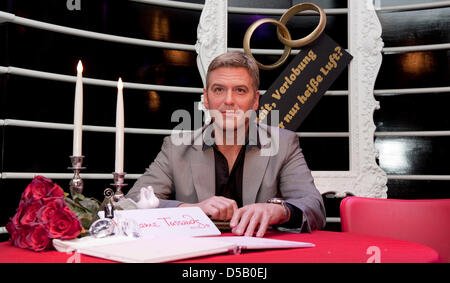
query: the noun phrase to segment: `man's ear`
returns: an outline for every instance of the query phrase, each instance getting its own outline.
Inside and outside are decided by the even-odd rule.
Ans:
[[[252,109],[256,111],[258,110],[259,104],[260,93],[258,89],[255,93],[254,99],[254,103]]]
[[[207,97],[207,89],[205,88],[203,88],[203,101],[205,108],[209,109],[209,105]]]

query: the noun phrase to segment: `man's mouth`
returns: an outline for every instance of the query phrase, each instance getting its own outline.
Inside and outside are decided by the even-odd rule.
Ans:
[[[222,115],[238,115],[242,112],[239,110],[225,110],[221,111]]]

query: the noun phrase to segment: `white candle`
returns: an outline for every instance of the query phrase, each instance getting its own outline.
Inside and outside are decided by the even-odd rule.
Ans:
[[[77,67],[77,72],[76,87],[75,94],[74,117],[74,121],[73,144],[73,156],[82,156],[82,131],[83,109],[83,85],[82,78],[83,66],[80,60]]]
[[[116,151],[115,168],[115,172],[119,173],[123,173],[124,153],[124,114],[123,91],[123,83],[120,77],[117,86],[118,90],[117,95],[116,121]]]

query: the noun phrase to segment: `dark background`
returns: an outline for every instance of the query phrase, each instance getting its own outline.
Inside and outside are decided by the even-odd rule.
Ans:
[[[111,80],[117,80],[120,76],[125,82],[194,87],[203,87],[196,63],[196,52],[143,47],[71,36],[8,23],[0,23],[0,66],[10,66],[75,76],[77,60],[82,60],[84,67],[83,77]],[[81,0],[81,11],[69,11],[63,0],[0,0],[0,10],[30,19],[97,32],[143,39],[190,44],[195,44],[197,27],[201,11],[161,7],[122,0]],[[5,74],[0,74],[0,119],[13,119],[73,124],[74,84]],[[72,146],[72,131],[5,126],[0,126],[0,150],[1,172],[71,173],[68,169]],[[378,131],[407,131],[450,130],[450,120],[447,109],[450,104],[450,93],[417,94],[376,96],[381,107],[373,116]],[[375,137],[376,148],[380,151],[379,164],[390,175],[406,174],[449,175],[450,136],[436,137]],[[450,50],[385,55],[374,89],[386,89],[449,86]],[[450,8],[403,12],[379,12],[385,47],[404,46],[450,42]],[[126,128],[172,129],[178,124],[170,122],[171,112],[182,108],[194,114],[194,102],[199,101],[200,94],[178,93],[124,89]],[[300,142],[309,166],[313,170],[349,170],[349,138],[301,138]],[[348,132],[348,96],[325,96],[299,128],[297,132]],[[116,89],[84,84],[84,125],[115,126]],[[85,132],[83,134],[83,152],[87,169],[82,173],[111,173],[114,169],[114,133]],[[125,134],[125,171],[131,174],[142,174],[161,148],[162,135]],[[388,198],[450,198],[449,181],[410,181],[389,179],[388,184]],[[4,226],[14,214],[22,192],[31,179],[0,179],[0,226]],[[252,22],[267,15],[229,14],[228,33],[228,47],[241,48],[245,31]],[[328,15],[325,32],[343,47],[347,48],[347,15]],[[275,28],[265,25],[252,36],[252,48],[283,48],[277,40],[267,40],[275,36]],[[318,22],[314,15],[293,18],[288,25],[292,35],[300,37],[309,33]],[[301,1],[229,1],[230,6],[274,8],[287,8]],[[101,199],[103,191],[112,181],[86,179],[85,194]],[[330,194],[324,196],[328,217],[339,217],[339,199]],[[261,71],[261,89],[267,89],[281,71]],[[330,90],[348,90],[347,70],[331,86]],[[346,8],[346,1],[324,0],[314,2],[325,8]],[[264,63],[275,62],[279,56],[255,56]],[[69,179],[55,179],[67,192]],[[340,223],[328,223],[326,230],[340,230]],[[408,4],[412,1],[382,1],[382,4]],[[184,1],[202,3],[203,1]]]

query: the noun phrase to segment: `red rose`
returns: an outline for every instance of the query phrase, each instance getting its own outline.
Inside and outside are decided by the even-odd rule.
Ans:
[[[51,220],[55,213],[57,211],[64,208],[66,205],[64,199],[60,198],[45,198],[47,199],[43,199],[43,204],[44,204],[40,209],[37,214],[37,218],[40,223],[46,223]]]
[[[21,202],[27,202],[33,200],[39,200],[46,197],[64,197],[64,193],[62,189],[50,179],[46,178],[42,176],[36,176],[32,181],[27,187],[22,195]]]
[[[26,205],[18,205],[20,206],[16,209],[16,213],[11,220],[12,224],[15,226],[19,226],[20,224],[20,218],[23,213],[24,207],[25,209]]]
[[[17,229],[13,222],[8,222],[10,223],[7,223],[5,227],[8,233],[11,237],[11,241],[14,241],[14,238],[17,232]]]
[[[16,246],[22,248],[27,248],[36,251],[40,251],[48,249],[52,247],[52,239],[58,239],[67,240],[72,239],[78,236],[82,229],[81,223],[77,217],[67,205],[64,199],[64,193],[62,189],[51,180],[41,176],[36,176],[27,187],[22,195],[19,205],[14,216],[6,226],[6,228],[11,237],[11,243]]]
[[[11,234],[11,240],[14,245],[20,248],[29,248],[30,246],[26,239],[27,235],[31,232],[31,230],[30,226],[24,226],[20,228],[22,229],[17,229],[15,233],[13,234]]]
[[[69,207],[65,206],[64,208],[54,212],[52,217],[49,222],[47,228],[48,226],[49,235],[51,238],[55,238],[65,240],[72,239],[78,236],[82,229],[81,224],[75,214],[71,211]]]
[[[43,224],[39,224],[31,227],[31,229],[25,239],[27,244],[29,245],[29,249],[36,251],[40,251],[52,248],[52,244],[51,240],[48,235],[48,231],[44,225]]]
[[[19,205],[19,208],[20,212],[19,217],[19,221],[20,225],[28,225],[35,222],[37,217],[37,214],[40,209],[42,205],[42,201],[33,201],[27,204],[24,204],[22,209],[21,210]]]
[[[60,198],[64,198],[64,192],[60,186],[56,184],[54,184],[54,185],[48,192],[46,197],[49,198],[57,197]]]

